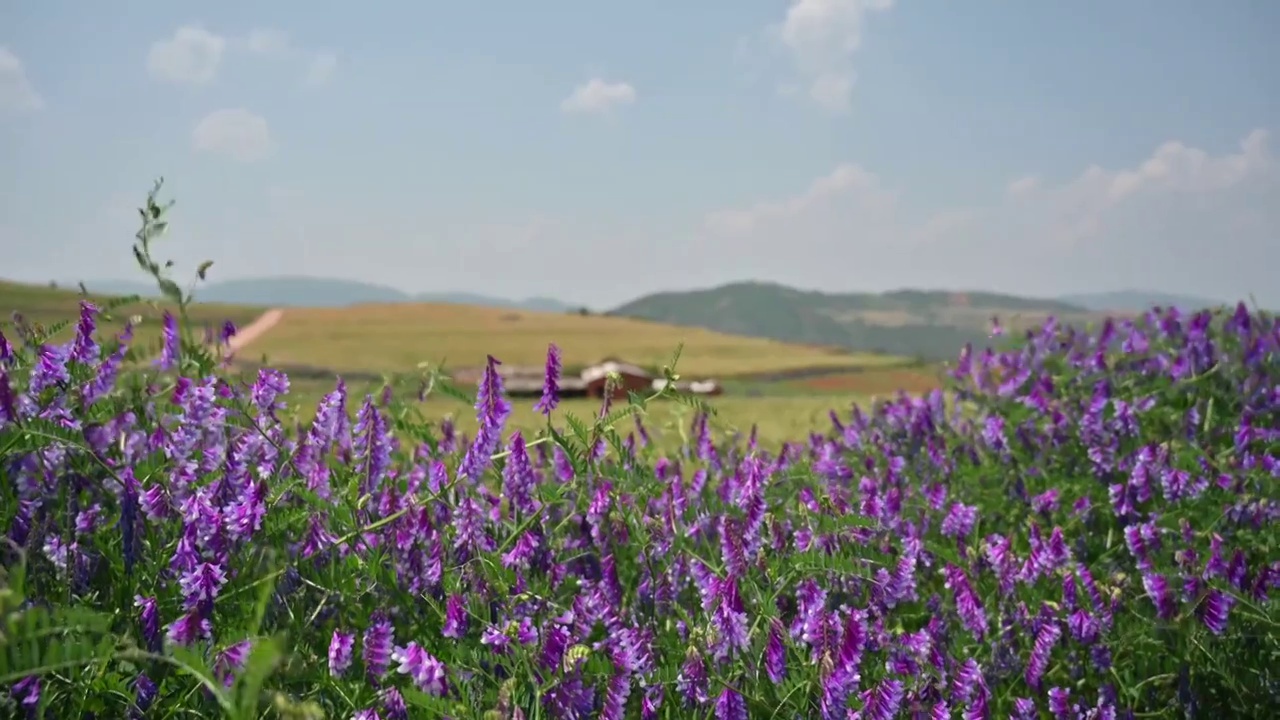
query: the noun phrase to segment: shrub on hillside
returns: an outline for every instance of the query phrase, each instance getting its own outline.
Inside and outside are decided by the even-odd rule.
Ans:
[[[8,688],[4,713],[48,717],[568,718],[1137,717],[1216,713],[1223,717],[1263,717],[1280,702],[1277,495],[1280,466],[1280,323],[1241,307],[1231,316],[1154,313],[1089,334],[1049,323],[1014,349],[961,354],[950,390],[832,415],[830,431],[777,448],[718,438],[705,410],[680,441],[650,436],[643,423],[645,401],[583,421],[555,409],[555,359],[549,356],[545,432],[534,439],[502,430],[511,407],[492,359],[475,395],[481,429],[470,439],[418,424],[396,398],[350,398],[340,382],[306,428],[288,426],[288,377],[265,367],[248,386],[218,374],[219,357],[171,321],[154,367],[127,369],[124,343],[95,339],[95,307],[85,302],[74,339],[66,345],[0,340],[0,519],[4,533],[0,684]]]

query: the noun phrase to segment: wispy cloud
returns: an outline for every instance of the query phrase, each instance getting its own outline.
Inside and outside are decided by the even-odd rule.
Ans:
[[[238,162],[247,163],[255,162],[268,156],[274,147],[267,121],[261,116],[243,108],[232,108],[213,111],[198,122],[192,133],[193,145],[196,151],[225,156]]]
[[[561,110],[566,113],[584,113],[597,114],[609,112],[615,108],[633,104],[637,98],[637,93],[633,86],[626,82],[609,82],[597,77],[578,86],[561,104]]]
[[[44,100],[35,90],[26,73],[24,64],[18,56],[6,47],[0,45],[0,110],[21,111],[40,110],[44,105]]]

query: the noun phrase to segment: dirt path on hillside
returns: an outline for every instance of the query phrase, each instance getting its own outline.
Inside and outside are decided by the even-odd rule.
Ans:
[[[249,344],[276,325],[284,314],[283,309],[270,309],[247,325],[238,329],[236,334],[228,341],[230,352],[237,352]]]

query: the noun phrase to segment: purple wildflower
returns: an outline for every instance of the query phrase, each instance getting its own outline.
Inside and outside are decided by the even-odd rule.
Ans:
[[[1051,652],[1063,633],[1056,623],[1048,622],[1043,625],[1036,636],[1031,653],[1026,665],[1025,674],[1025,679],[1028,685],[1033,688],[1039,688],[1042,677],[1048,666]]]
[[[165,311],[163,318],[163,341],[161,353],[155,364],[163,371],[172,371],[176,367],[180,354],[180,338],[178,325],[176,317],[170,311]]]
[[[140,674],[136,679],[134,683],[135,694],[134,707],[136,713],[140,715],[146,712],[154,702],[158,694],[158,687],[146,674]]]
[[[445,665],[413,641],[406,646],[396,648],[391,654],[391,659],[398,664],[397,672],[410,676],[419,690],[437,696],[444,696],[446,689],[446,678]]]
[[[972,531],[977,519],[978,511],[977,507],[960,503],[955,503],[948,514],[944,519],[941,528],[941,535],[963,541]]]
[[[473,482],[477,482],[492,463],[492,456],[500,443],[502,429],[511,411],[511,406],[504,396],[503,382],[497,367],[502,364],[492,356],[488,356],[485,370],[480,382],[475,406],[480,427],[458,469],[459,476]]]
[[[8,373],[5,368],[0,367],[0,428],[9,423],[19,420],[15,396],[11,387]]]
[[[748,720],[748,715],[745,700],[736,690],[730,687],[724,687],[715,704],[715,714],[717,720]]]
[[[207,602],[212,602],[217,596],[227,579],[225,571],[218,565],[207,562],[202,562],[190,570],[183,573],[179,580],[179,584],[184,596],[184,605],[189,611]]]
[[[380,697],[385,713],[386,720],[408,720],[408,711],[405,699],[399,690],[394,687],[387,687],[380,693]]]
[[[230,341],[238,332],[236,325],[230,320],[225,320],[221,327],[218,338],[220,344],[227,345],[231,342]]]
[[[619,672],[611,678],[608,682],[604,699],[604,704],[600,716],[601,720],[622,720],[625,714],[627,701],[631,692],[631,679],[627,673]]]
[[[1156,607],[1158,617],[1163,620],[1170,620],[1176,615],[1176,601],[1165,577],[1156,573],[1147,573],[1142,576],[1142,583],[1146,593]]]
[[[381,678],[386,672],[390,664],[394,635],[394,628],[391,622],[383,615],[376,612],[371,619],[370,627],[364,632],[362,647],[362,656],[367,675],[371,678],[376,679]]]
[[[144,646],[151,652],[157,652],[161,649],[162,639],[160,634],[159,615],[155,597],[135,596],[134,605],[141,609],[139,620],[141,628],[141,634]]]
[[[332,637],[328,652],[328,657],[330,674],[334,677],[341,677],[351,665],[353,657],[354,639],[354,633],[345,633],[335,630]]]
[[[970,584],[963,570],[953,565],[948,565],[945,570],[946,576],[946,586],[951,589],[962,624],[973,635],[975,640],[982,640],[988,631],[988,623],[984,608]]]
[[[464,598],[458,594],[453,594],[448,599],[446,605],[446,615],[441,632],[444,637],[458,640],[466,634],[468,623],[467,609]]]
[[[902,682],[894,677],[881,682],[877,687],[867,693],[865,704],[865,720],[891,720],[897,716],[900,707],[904,696],[904,686]]]
[[[226,647],[216,657],[214,667],[215,675],[220,678],[227,687],[231,687],[234,682],[234,673],[243,669],[252,648],[252,640],[245,640]]]
[[[28,386],[28,394],[36,395],[51,387],[60,387],[69,381],[70,375],[66,365],[69,358],[68,347],[55,345],[47,344],[40,348],[38,362],[31,375]]]
[[[532,496],[533,487],[537,479],[529,458],[522,433],[516,431],[512,433],[508,448],[509,454],[503,472],[503,494],[510,504],[513,511],[522,514],[533,513],[538,507]]]
[[[780,684],[786,676],[786,650],[782,639],[783,631],[780,621],[776,620],[772,622],[766,645],[765,658],[765,668],[770,681],[776,684]]]
[[[553,343],[548,345],[542,394],[534,409],[539,413],[549,416],[559,403],[559,387],[558,382],[561,370],[561,357],[559,348]]]
[[[1060,687],[1053,687],[1048,691],[1049,705],[1050,712],[1056,720],[1073,720],[1076,716],[1076,711],[1071,702],[1069,689]]]
[[[209,619],[202,617],[196,610],[185,614],[168,626],[167,636],[170,641],[178,645],[189,646],[200,640],[210,639],[212,631],[212,625]]]
[[[83,364],[89,364],[97,360],[99,353],[99,347],[94,338],[98,308],[87,300],[81,300],[80,305],[80,312],[77,330],[70,356],[71,361]]]
[[[703,705],[709,701],[709,692],[707,672],[705,662],[696,649],[690,648],[676,679],[676,688],[688,706]]]
[[[42,685],[39,675],[32,675],[21,679],[14,683],[10,690],[12,697],[34,718],[35,708],[40,704]]]
[[[277,401],[278,397],[288,393],[290,385],[288,376],[281,371],[267,368],[259,369],[258,377],[251,388],[250,393],[253,404],[261,414],[270,415],[284,407],[283,403]]]
[[[122,485],[120,493],[120,516],[118,524],[122,539],[122,552],[126,574],[131,574],[137,561],[139,552],[138,529],[140,524],[139,507],[139,487],[132,468],[125,467],[119,475]]]
[[[1215,635],[1221,635],[1227,628],[1229,612],[1236,601],[1233,597],[1216,588],[1211,588],[1206,594],[1197,609],[1197,614],[1206,627]]]

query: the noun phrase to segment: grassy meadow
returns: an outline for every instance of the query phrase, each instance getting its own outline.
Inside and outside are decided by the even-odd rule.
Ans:
[[[708,422],[715,431],[728,435],[738,433],[745,437],[755,425],[761,446],[776,448],[829,424],[831,409],[846,415],[854,404],[868,405],[876,399],[890,394],[788,392],[780,386],[779,394],[750,397],[731,394],[704,399],[714,413]],[[414,382],[400,382],[395,388],[396,403],[432,423],[449,418],[458,431],[474,437],[478,427],[475,409],[462,401],[436,392],[424,401],[417,400]],[[677,449],[685,439],[681,433],[690,431],[696,412],[688,406],[669,399],[649,404],[641,420],[657,446]],[[290,390],[283,416],[293,421],[311,422],[323,397],[334,389],[334,383],[328,380],[290,379]],[[547,419],[534,411],[535,398],[512,398],[512,414],[507,421],[507,427],[533,437],[545,429]],[[561,401],[554,424],[562,430],[564,414],[570,413],[588,422],[600,413],[601,401],[585,398],[568,398]],[[368,394],[380,398],[385,383],[356,381],[347,384],[350,397],[362,400]],[[617,429],[624,435],[636,430],[634,421],[620,422]],[[253,382],[253,375],[245,375],[242,380],[247,385]],[[459,389],[473,395],[476,388],[468,386]]]
[[[903,358],[789,344],[620,317],[575,315],[442,304],[398,304],[329,308],[288,308],[279,323],[242,353],[248,360],[266,357],[271,365],[323,367],[339,372],[359,371],[388,372],[413,370],[420,362],[445,363],[450,367],[479,367],[489,354],[510,365],[540,365],[545,358],[547,344],[554,341],[561,349],[566,368],[580,367],[613,355],[644,366],[659,367],[668,362],[675,347],[684,343],[678,370],[687,376],[727,377],[811,368],[849,368],[898,364]]]

